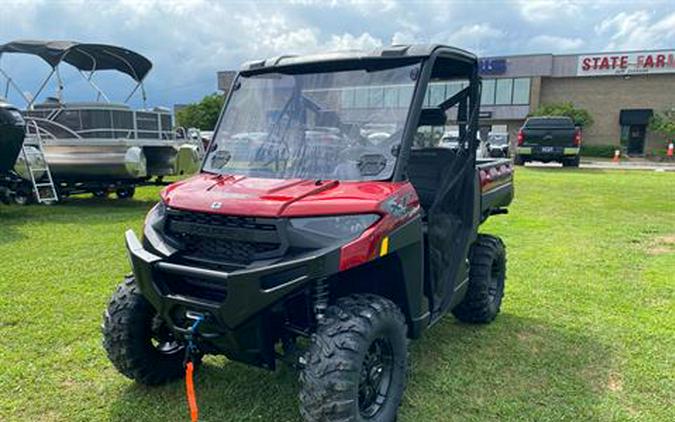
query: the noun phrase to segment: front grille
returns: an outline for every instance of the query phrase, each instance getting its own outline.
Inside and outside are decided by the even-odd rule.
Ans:
[[[165,228],[166,234],[181,244],[183,255],[219,262],[248,265],[255,260],[271,258],[282,256],[285,250],[285,245],[280,234],[277,220],[246,217],[239,217],[205,213],[168,210]]]

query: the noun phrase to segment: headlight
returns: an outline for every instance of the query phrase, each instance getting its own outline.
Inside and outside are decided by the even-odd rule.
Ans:
[[[339,240],[350,240],[357,237],[379,219],[379,215],[375,214],[361,214],[359,215],[349,215],[325,217],[295,218],[290,219],[290,225],[295,229],[317,235],[328,237]]]
[[[148,213],[145,220],[144,226],[149,226],[156,230],[160,229],[160,226],[164,219],[166,214],[166,206],[163,201],[158,202]]]
[[[168,206],[160,201],[147,214],[143,230],[143,247],[150,248],[149,250],[154,253],[158,253],[164,256],[168,256],[175,252],[175,245],[172,245],[169,238],[165,238],[163,234],[163,226]]]

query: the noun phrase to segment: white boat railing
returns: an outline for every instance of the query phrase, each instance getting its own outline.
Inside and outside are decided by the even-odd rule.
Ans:
[[[176,139],[176,134],[173,129],[171,116],[167,113],[152,111],[121,109],[114,107],[106,107],[98,105],[94,107],[67,107],[51,109],[34,109],[26,112],[27,117],[57,125],[59,129],[64,128],[73,133],[78,134],[77,138],[90,138],[92,134],[98,134],[97,138],[140,140],[154,139],[171,141]],[[66,112],[72,114],[68,117],[78,128],[70,127],[66,124],[57,122],[60,116]],[[104,120],[108,125],[95,125],[95,119]],[[116,126],[115,122],[125,122]],[[100,112],[109,112],[102,116]],[[93,113],[86,116],[85,113]]]

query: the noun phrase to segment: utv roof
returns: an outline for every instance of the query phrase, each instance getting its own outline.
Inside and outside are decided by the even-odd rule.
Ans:
[[[149,72],[152,67],[151,61],[140,54],[124,48],[110,45],[100,44],[81,43],[70,41],[17,40],[0,45],[0,56],[4,53],[20,53],[38,56],[53,68],[57,67],[61,62],[65,62],[80,70],[87,71],[110,70],[116,70],[128,75],[140,83]]]
[[[383,64],[388,61],[417,61],[438,54],[448,58],[471,64],[475,63],[478,59],[474,54],[458,48],[437,44],[422,45],[415,44],[411,45],[394,45],[369,51],[353,50],[332,52],[299,56],[295,55],[286,55],[260,60],[250,61],[243,64],[241,68],[241,73],[262,73],[296,67],[329,66],[333,64],[338,68],[346,64],[354,64],[360,62],[379,62]]]

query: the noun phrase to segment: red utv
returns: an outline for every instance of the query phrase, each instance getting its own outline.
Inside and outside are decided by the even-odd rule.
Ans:
[[[505,284],[505,248],[500,238],[478,233],[478,227],[489,215],[505,213],[513,195],[511,161],[475,159],[481,83],[475,55],[447,46],[395,46],[370,52],[350,52],[298,57],[288,56],[246,63],[235,79],[199,175],[167,187],[146,219],[142,240],[129,230],[125,237],[133,271],[112,297],[103,324],[104,346],[112,363],[122,374],[143,384],[160,384],[182,377],[185,359],[198,363],[203,354],[222,354],[233,360],[273,370],[279,357],[300,368],[300,411],[306,421],[394,420],[404,391],[408,363],[407,344],[450,311],[463,322],[490,323],[499,311]],[[456,148],[439,147],[443,126],[455,126],[459,136]]]

